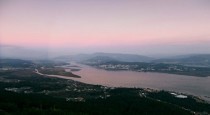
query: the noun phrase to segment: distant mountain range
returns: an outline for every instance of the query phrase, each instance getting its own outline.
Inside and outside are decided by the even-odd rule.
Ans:
[[[189,66],[195,66],[206,67],[210,67],[210,54],[197,54],[185,55],[173,56],[175,57],[157,59],[150,57],[141,55],[131,54],[110,53],[94,53],[92,54],[86,54],[70,55],[62,56],[54,58],[53,60],[58,60],[67,62],[71,61],[82,62],[88,62],[92,63],[97,62],[107,62],[111,61],[130,62],[145,62],[158,63],[177,64]],[[47,52],[35,50],[31,50],[20,47],[12,46],[0,45],[0,58],[7,59],[20,59],[35,60],[44,59],[49,60],[47,54]]]
[[[0,68],[3,67],[12,67],[10,66],[15,67],[29,67],[34,64],[30,61],[17,59],[1,59],[0,57]]]
[[[46,52],[42,50],[27,49],[27,48],[15,46],[7,45],[1,45],[0,43],[0,58],[15,59],[24,59],[28,60],[39,59],[47,59],[48,57],[47,52]]]
[[[118,60],[105,56],[97,56],[95,57],[94,57],[90,59],[82,61],[82,63],[89,64],[97,64],[111,62],[118,62]]]
[[[96,53],[92,54],[81,54],[77,55],[65,56],[54,58],[58,60],[59,59],[67,60],[72,61],[79,61],[77,62],[88,61],[98,60],[105,61],[114,61],[131,62],[149,62],[155,59],[153,59],[153,58],[145,56],[132,54],[127,54],[111,53]]]
[[[151,61],[157,63],[164,63],[175,64],[179,64],[189,66],[202,66],[206,67],[206,66],[210,67],[210,54],[196,54],[192,55],[185,55],[168,58],[155,60]]]
[[[150,57],[139,55],[128,54],[102,53],[96,53],[92,54],[83,54],[68,56],[64,56],[56,58],[58,60],[73,61],[89,63],[101,63],[113,61],[128,62],[144,62],[159,63],[174,64],[178,64],[188,66],[193,66],[206,67],[210,67],[210,54],[200,54],[188,55],[184,55],[176,56],[168,58],[156,59]]]

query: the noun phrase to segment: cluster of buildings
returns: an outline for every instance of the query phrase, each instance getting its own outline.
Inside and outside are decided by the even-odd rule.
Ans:
[[[0,71],[3,71],[14,70],[21,69],[19,68],[7,67],[2,67],[1,66]]]
[[[138,65],[127,65],[119,64],[115,65],[113,64],[109,64],[107,65],[99,65],[98,67],[102,69],[113,70],[130,70],[130,69],[138,67]]]
[[[67,101],[80,102],[85,102],[85,99],[82,97],[76,97],[74,98],[66,98],[66,102]]]
[[[18,93],[22,93],[20,92],[27,93],[32,93],[31,87],[25,87],[17,88],[13,87],[15,88],[5,88],[5,91],[13,92]]]
[[[183,99],[188,98],[188,96],[180,94],[174,93],[169,93],[172,95],[177,98],[182,98]]]
[[[173,65],[170,65],[163,67],[156,65],[158,66],[154,65],[151,65],[143,67],[139,66],[141,65],[135,65],[137,64],[133,65],[119,64],[114,65],[116,64],[104,64],[96,66],[101,69],[110,70],[132,70],[140,72],[153,71],[181,71],[179,72],[189,70],[189,68],[185,67],[181,67]],[[191,69],[195,71],[197,69]]]

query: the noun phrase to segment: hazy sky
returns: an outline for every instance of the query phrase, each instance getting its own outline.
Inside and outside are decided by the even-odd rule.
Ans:
[[[37,48],[57,52],[67,52],[71,53],[82,52],[114,52],[127,53],[150,54],[160,54],[175,53],[179,54],[188,53],[210,53],[210,0],[0,0],[0,44],[19,46],[27,48]]]

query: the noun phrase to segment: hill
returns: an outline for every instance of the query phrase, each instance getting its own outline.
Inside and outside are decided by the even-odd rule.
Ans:
[[[126,62],[148,62],[152,60],[153,60],[153,58],[145,56],[132,54],[128,54],[112,53],[95,53],[91,54],[81,54],[75,55],[63,56],[55,58],[57,60],[62,60],[60,59],[65,60],[73,61],[82,62],[87,60],[91,60],[99,58],[99,57],[104,59],[107,58],[111,59],[112,60]]]
[[[164,59],[153,60],[153,62],[160,63],[164,63],[175,64],[179,64],[189,66],[197,66],[206,67],[210,67],[210,54],[198,54],[194,55],[190,55],[180,56],[170,58]]]

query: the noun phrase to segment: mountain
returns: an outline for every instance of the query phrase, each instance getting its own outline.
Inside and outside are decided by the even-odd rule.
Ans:
[[[101,56],[105,56],[109,57],[118,61],[127,62],[148,62],[152,60],[153,60],[153,58],[145,56],[132,54],[126,54],[112,53],[96,53],[92,55]]]
[[[178,56],[170,58],[164,59],[153,60],[152,62],[160,63],[164,63],[177,64],[185,65],[190,66],[197,66],[210,67],[210,54],[193,54],[195,55],[190,55]]]
[[[113,62],[117,62],[118,61],[114,59],[109,57],[103,56],[98,56],[94,57],[90,59],[82,61],[82,63],[87,64],[99,64],[104,63],[111,62],[115,61]]]
[[[104,59],[108,59],[117,61],[128,62],[148,62],[152,60],[153,60],[153,58],[145,56],[132,54],[127,54],[111,53],[96,53],[92,54],[81,54],[75,55],[63,56],[55,58],[57,60],[62,60],[60,59],[72,61],[77,61],[79,62],[88,60],[93,59],[91,60],[96,59],[100,58],[104,60]]]
[[[13,59],[0,59],[0,68],[3,67],[29,67],[33,65],[33,63],[32,62],[27,60]]]
[[[48,57],[48,53],[42,50],[29,49],[27,48],[16,46],[8,45],[4,45],[0,44],[0,58],[18,59],[28,60],[35,59],[47,59]]]

